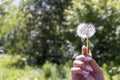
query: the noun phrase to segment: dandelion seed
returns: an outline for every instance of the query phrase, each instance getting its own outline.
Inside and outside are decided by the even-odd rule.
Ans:
[[[94,25],[90,23],[82,23],[80,24],[79,24],[76,31],[78,36],[84,39],[87,38],[89,38],[93,36],[96,31]]]

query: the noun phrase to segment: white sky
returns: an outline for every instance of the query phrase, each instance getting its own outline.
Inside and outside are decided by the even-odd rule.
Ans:
[[[21,0],[13,0],[12,4],[13,2],[13,5],[18,6],[19,6],[19,4]]]

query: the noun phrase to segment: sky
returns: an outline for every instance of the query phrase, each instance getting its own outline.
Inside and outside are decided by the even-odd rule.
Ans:
[[[12,5],[19,6],[21,0],[13,0],[12,4],[13,3],[14,4]]]

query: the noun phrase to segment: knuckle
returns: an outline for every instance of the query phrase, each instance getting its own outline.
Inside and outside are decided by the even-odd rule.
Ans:
[[[74,60],[73,63],[74,66],[76,64],[76,60]]]
[[[76,57],[76,60],[84,58],[84,56],[82,55],[80,55]]]

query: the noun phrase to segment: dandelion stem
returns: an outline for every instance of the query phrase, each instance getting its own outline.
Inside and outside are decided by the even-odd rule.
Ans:
[[[86,37],[86,43],[87,53],[88,55],[88,53],[89,45],[88,47],[89,43],[88,37]]]

